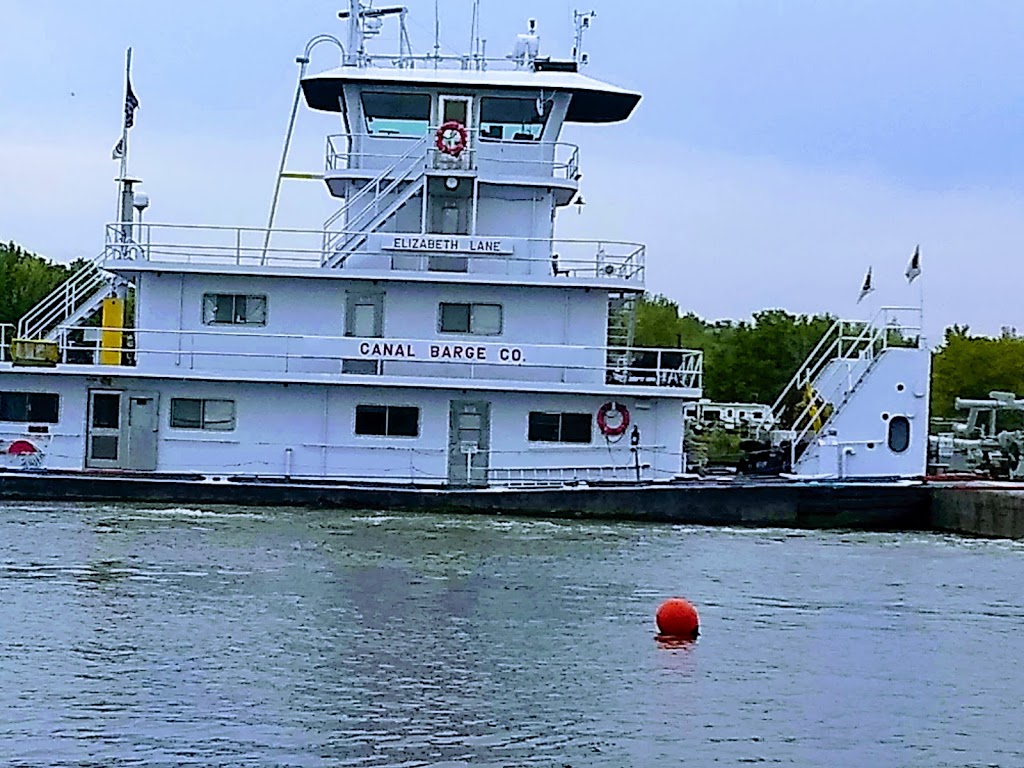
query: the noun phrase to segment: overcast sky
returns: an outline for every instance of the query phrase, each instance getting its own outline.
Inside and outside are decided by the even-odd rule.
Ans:
[[[763,307],[858,316],[871,308],[854,304],[865,269],[873,264],[877,291],[865,304],[918,302],[917,288],[907,289],[902,275],[915,244],[922,244],[928,334],[935,340],[954,321],[993,335],[1005,324],[1023,329],[1022,290],[1024,73],[1019,46],[1024,36],[1024,3],[1011,0],[712,0],[681,2],[587,0],[598,15],[584,45],[592,57],[586,74],[643,92],[644,100],[626,124],[567,128],[562,138],[580,144],[586,208],[561,213],[559,235],[636,240],[648,243],[648,287],[707,318],[742,318]],[[114,215],[116,165],[109,157],[120,131],[124,48],[134,46],[133,85],[141,103],[131,135],[131,169],[152,197],[149,221],[264,225],[297,72],[293,59],[317,32],[344,33],[336,14],[341,0],[284,0],[143,2],[0,0],[0,237],[60,261],[96,254],[102,247],[102,225]],[[538,18],[543,53],[569,53],[573,2],[480,0],[488,54],[505,54],[529,15]],[[302,112],[290,166],[297,171],[322,168],[323,136],[338,129],[337,116]],[[315,229],[332,208],[319,184],[293,182],[286,188],[282,224]],[[441,0],[441,41],[447,51],[464,52],[469,44],[470,0]],[[433,1],[411,0],[413,48],[423,53],[433,45]],[[313,58],[312,72],[337,64],[326,46]]]

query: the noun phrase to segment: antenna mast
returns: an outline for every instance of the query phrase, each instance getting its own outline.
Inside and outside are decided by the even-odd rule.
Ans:
[[[579,64],[584,65],[588,63],[588,55],[582,52],[582,48],[584,33],[589,30],[592,21],[597,15],[595,11],[581,12],[574,9],[573,16],[575,31],[574,42],[572,54],[573,60]]]
[[[349,24],[347,45],[345,49],[345,56],[344,65],[358,66],[363,51],[362,26],[360,0],[350,0],[349,4],[348,19]]]

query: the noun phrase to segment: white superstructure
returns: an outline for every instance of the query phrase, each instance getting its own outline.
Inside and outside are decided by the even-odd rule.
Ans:
[[[582,166],[578,147],[559,140],[566,123],[613,123],[627,119],[641,95],[581,75],[576,62],[539,58],[535,29],[517,39],[515,57],[490,62],[479,53],[458,59],[400,54],[371,58],[364,50],[364,34],[381,16],[354,3],[341,67],[300,79],[307,107],[339,114],[341,133],[328,137],[323,180],[340,207],[324,224],[307,231],[145,223],[124,203],[121,220],[108,226],[104,251],[5,335],[15,338],[14,357],[0,372],[0,446],[5,462],[49,469],[281,477],[462,485],[671,478],[681,473],[683,406],[702,393],[702,354],[695,350],[635,348],[632,337],[634,300],[644,289],[645,248],[639,243],[558,239],[556,217],[577,195]],[[122,198],[131,202],[133,180],[124,179]]]

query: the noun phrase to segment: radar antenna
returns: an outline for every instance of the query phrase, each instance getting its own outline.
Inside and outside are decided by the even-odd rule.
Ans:
[[[590,29],[591,22],[597,15],[595,11],[581,12],[575,9],[573,14],[575,30],[574,43],[572,53],[573,60],[581,65],[586,65],[589,61],[589,56],[582,51],[584,33]]]

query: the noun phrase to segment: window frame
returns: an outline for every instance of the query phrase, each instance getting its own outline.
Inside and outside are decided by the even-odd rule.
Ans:
[[[0,423],[21,424],[58,424],[60,420],[60,394],[53,392],[44,392],[25,390],[1,390],[0,395]],[[12,396],[24,396],[24,418],[4,418],[4,408],[3,401]],[[49,412],[42,414],[45,418],[33,418],[35,410],[43,410],[43,405],[32,406],[33,401],[39,399],[45,399],[53,406],[52,419]]]
[[[536,114],[535,104],[538,98],[530,98],[503,96],[480,96],[480,114],[479,121],[481,142],[520,142],[525,143],[542,141],[549,117],[552,111],[550,107],[546,109],[544,115],[535,115],[539,120],[511,122],[491,120],[484,118],[487,102],[498,101],[511,101],[528,103]],[[500,126],[502,130],[501,138],[487,135],[486,131],[495,126]],[[528,128],[517,133],[531,133],[531,139],[514,138],[517,134],[516,127]],[[541,126],[535,137],[527,126]],[[505,131],[506,127],[511,129],[511,136],[505,137]]]
[[[592,413],[575,411],[529,411],[527,423],[527,442],[532,443],[541,443],[567,445],[589,445],[594,443],[594,418]],[[586,417],[589,428],[587,432],[587,440],[577,439],[566,439],[566,416],[575,417]],[[535,417],[557,417],[556,438],[552,439],[538,436],[535,430]],[[538,432],[541,425],[536,425]]]
[[[171,397],[169,406],[168,419],[168,428],[185,430],[211,432],[234,432],[237,428],[237,403],[233,399],[213,397],[209,398],[179,397]],[[199,421],[198,426],[175,424],[175,405],[180,402],[199,403]],[[229,427],[210,426],[211,423],[218,423],[209,421],[207,417],[207,404],[212,402],[223,403],[229,403],[231,407],[231,418]]]
[[[438,333],[471,336],[501,336],[504,332],[504,309],[503,304],[494,302],[459,302],[443,301],[438,303],[438,318],[437,325]],[[477,307],[498,307],[498,330],[494,332],[483,332],[474,330],[475,311]],[[444,310],[445,306],[454,307],[468,307],[468,329],[464,331],[458,330],[446,330],[444,326]]]
[[[418,139],[429,134],[432,123],[433,98],[430,94],[390,91],[366,91],[360,94],[359,103],[365,134],[371,137]],[[391,118],[375,116],[371,117],[366,105],[366,96],[375,97],[424,99],[427,105],[427,112],[422,131],[418,131],[420,118]],[[393,121],[417,125],[417,132],[406,132],[401,129],[405,127],[400,125],[399,130],[379,129],[374,131],[370,120],[377,120],[385,122]]]
[[[204,326],[217,326],[226,327],[230,326],[263,327],[268,326],[269,312],[269,302],[267,294],[205,292],[202,299],[201,310],[201,321]],[[232,318],[238,317],[237,304],[239,299],[245,299],[245,316],[249,316],[249,300],[256,299],[263,301],[263,318],[261,322],[246,320],[238,321],[220,321],[216,320],[216,302],[218,297],[230,297],[232,301]],[[213,319],[207,321],[207,305],[210,300],[215,301]]]
[[[353,434],[358,437],[418,439],[421,435],[421,416],[422,410],[419,406],[372,403],[359,403],[353,411]],[[384,432],[359,432],[360,413],[361,409],[383,409],[384,423]],[[415,434],[396,433],[391,431],[392,417],[392,412],[397,410],[410,411],[415,411]]]
[[[894,415],[889,420],[887,430],[886,443],[891,452],[898,454],[905,453],[911,445],[911,434],[912,426],[909,418],[904,415]],[[894,427],[899,422],[899,428],[902,432],[900,444],[903,447],[897,447],[894,443],[895,432]]]

